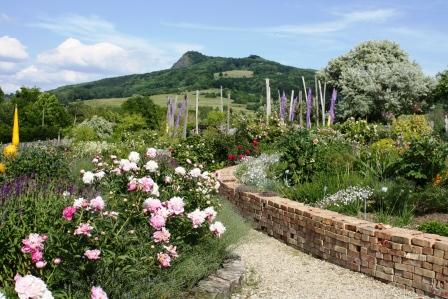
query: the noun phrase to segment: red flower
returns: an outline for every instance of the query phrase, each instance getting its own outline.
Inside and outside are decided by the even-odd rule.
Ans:
[[[252,144],[254,147],[257,147],[259,142],[258,143],[257,139],[253,139]]]
[[[240,154],[239,157],[240,161],[241,160],[245,157],[243,154]]]
[[[239,150],[243,150],[243,146],[242,145],[238,145],[237,148]]]
[[[251,152],[248,148],[245,152],[245,153],[248,157],[251,153]]]
[[[230,154],[228,156],[228,160],[233,161],[236,159],[236,155]]]

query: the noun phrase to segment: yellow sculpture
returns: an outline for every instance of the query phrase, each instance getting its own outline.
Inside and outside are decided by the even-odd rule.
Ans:
[[[16,157],[17,153],[17,147],[15,145],[11,144],[10,144],[5,147],[4,146],[3,152],[4,156],[8,158],[12,158]]]
[[[16,105],[14,113],[14,119],[12,137],[12,143],[14,146],[18,146],[19,144],[19,126],[18,113],[18,109]]]
[[[6,167],[4,163],[0,163],[0,174],[2,174],[6,172]]]

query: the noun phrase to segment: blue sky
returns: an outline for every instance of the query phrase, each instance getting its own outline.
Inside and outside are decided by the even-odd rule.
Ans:
[[[346,52],[362,41],[373,39],[388,39],[398,42],[422,68],[430,76],[448,67],[448,22],[446,18],[448,0],[413,0],[393,1],[379,0],[317,1],[259,0],[195,1],[93,0],[59,1],[41,0],[37,1],[15,0],[0,2],[0,87],[9,93],[23,85],[40,87],[44,89],[118,75],[149,72],[170,67],[186,50],[196,50],[208,55],[234,57],[242,57],[254,54],[289,65],[307,68],[322,68],[331,59]]]

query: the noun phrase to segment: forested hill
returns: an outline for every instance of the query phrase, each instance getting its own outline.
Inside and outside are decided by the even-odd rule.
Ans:
[[[240,102],[257,102],[265,89],[265,78],[271,78],[271,88],[273,92],[278,89],[285,90],[297,89],[301,86],[301,76],[305,76],[307,82],[311,84],[314,79],[315,70],[286,66],[276,62],[267,60],[255,55],[244,58],[230,58],[206,56],[198,52],[191,51],[186,53],[169,69],[142,74],[137,74],[103,79],[96,81],[74,85],[64,86],[51,91],[63,101],[68,102],[79,99],[84,100],[89,99],[126,97],[136,94],[149,95],[165,93],[176,93],[190,90],[216,88],[223,87],[232,91],[232,97]]]

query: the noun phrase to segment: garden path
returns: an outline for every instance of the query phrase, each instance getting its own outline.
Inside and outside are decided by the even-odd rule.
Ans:
[[[405,299],[427,298],[405,290],[386,284],[367,276],[312,257],[258,231],[252,230],[234,250],[244,261],[249,272],[247,285],[240,294],[234,294],[232,299],[259,299],[263,298],[282,299],[307,299],[324,298],[333,299],[366,298],[370,299],[401,298]]]

